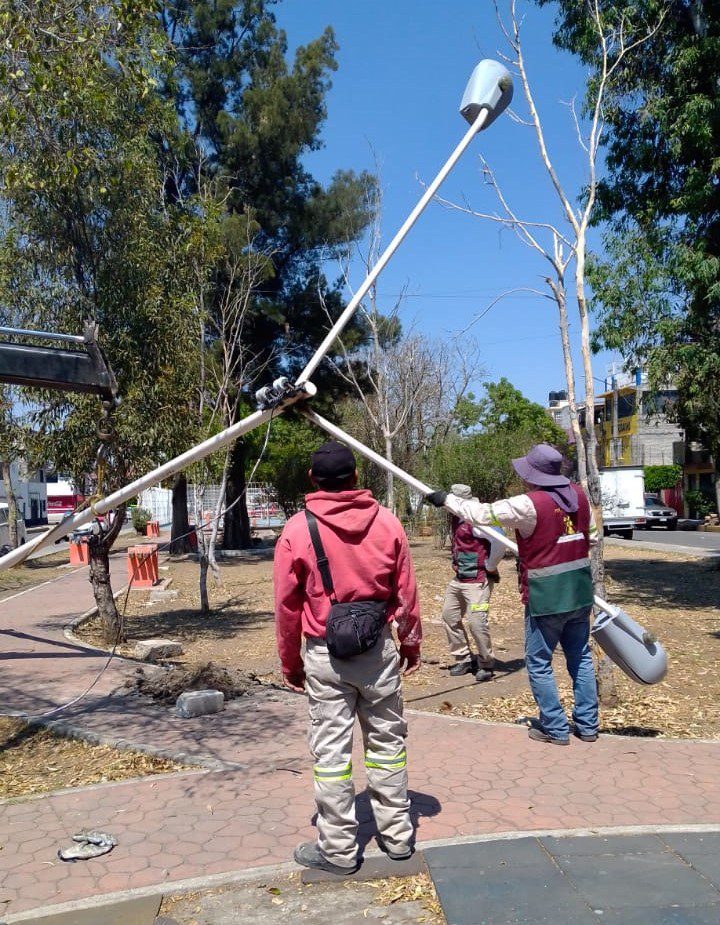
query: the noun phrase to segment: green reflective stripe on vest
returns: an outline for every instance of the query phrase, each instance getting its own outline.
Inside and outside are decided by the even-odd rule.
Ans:
[[[351,779],[352,775],[352,763],[350,762],[346,765],[341,767],[329,768],[324,768],[315,764],[313,771],[315,780],[323,782],[343,781]]]
[[[562,614],[592,605],[594,597],[594,590],[590,566],[587,559],[582,559],[575,562],[528,571],[528,603],[530,614],[535,617],[553,614]]]
[[[490,521],[491,525],[498,527],[502,527],[501,522],[497,518],[494,512],[494,509],[492,504],[489,505],[491,517]]]
[[[397,770],[406,767],[407,763],[407,758],[406,751],[404,750],[397,755],[391,758],[385,758],[367,753],[365,757],[365,764],[366,768],[382,769],[387,770]]]

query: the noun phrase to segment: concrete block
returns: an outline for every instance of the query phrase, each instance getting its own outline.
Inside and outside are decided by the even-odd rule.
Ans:
[[[154,603],[177,599],[178,597],[178,590],[167,590],[161,589],[159,590],[154,590],[150,592],[149,600]]]
[[[141,641],[137,643],[134,652],[135,658],[147,661],[154,661],[183,654],[184,650],[180,643],[167,639],[156,638]]]
[[[213,690],[204,690],[200,691],[188,691],[181,694],[176,700],[176,710],[179,716],[188,718],[221,712],[224,706],[224,695],[221,691]]]

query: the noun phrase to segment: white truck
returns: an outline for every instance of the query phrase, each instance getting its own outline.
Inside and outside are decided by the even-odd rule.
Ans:
[[[4,555],[11,550],[9,519],[9,511],[7,503],[0,502],[0,555]],[[26,543],[27,538],[26,527],[21,513],[18,511],[18,537],[20,544]]]
[[[645,527],[644,475],[642,467],[614,467],[600,470],[604,535],[617,534],[627,539],[632,539],[634,529]]]

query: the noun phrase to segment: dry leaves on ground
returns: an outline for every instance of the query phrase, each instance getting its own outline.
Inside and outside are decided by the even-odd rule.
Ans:
[[[419,874],[408,877],[393,877],[369,882],[370,887],[377,890],[376,901],[378,905],[391,905],[416,901],[421,902],[426,913],[419,921],[424,922],[428,925],[444,925],[445,920],[435,887],[428,874]]]
[[[19,720],[0,716],[0,799],[14,798],[66,788],[172,772],[185,767],[173,762],[137,753],[60,737],[46,729],[31,727]]]

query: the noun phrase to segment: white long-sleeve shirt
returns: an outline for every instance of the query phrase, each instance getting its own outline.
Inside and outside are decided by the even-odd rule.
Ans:
[[[535,531],[537,523],[537,512],[530,498],[526,493],[490,503],[479,502],[478,500],[464,500],[449,492],[444,505],[453,514],[474,525],[493,526],[515,530],[526,539]],[[591,508],[590,513],[589,540],[591,545],[597,543],[597,528]]]
[[[479,539],[485,539],[489,541],[490,547],[485,563],[484,568],[488,571],[496,571],[499,563],[502,559],[506,548],[502,543],[497,540],[493,539],[485,533],[474,526],[472,531],[474,536]]]

